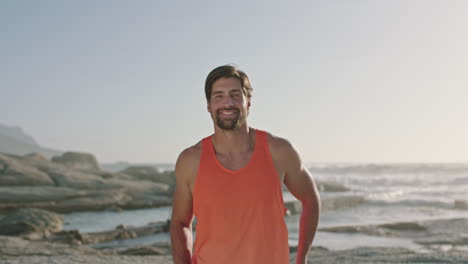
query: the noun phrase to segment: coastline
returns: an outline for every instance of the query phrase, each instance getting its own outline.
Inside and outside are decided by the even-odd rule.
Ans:
[[[106,263],[125,264],[168,264],[172,263],[172,259],[169,248],[162,246],[148,246],[139,250],[119,252],[108,250],[96,250],[86,246],[78,245],[73,246],[59,243],[54,243],[42,241],[29,241],[21,238],[0,236],[0,264],[31,264],[54,263],[68,264],[83,263],[91,263],[102,264]],[[452,251],[448,252],[440,251],[434,251],[426,253],[417,253],[404,248],[390,247],[369,247],[344,250],[331,251],[320,247],[313,247],[309,255],[308,263],[346,264],[349,263],[405,263],[411,264],[422,263],[430,264],[434,263],[468,263],[468,252],[458,251]],[[290,263],[295,264],[295,252],[290,254]]]

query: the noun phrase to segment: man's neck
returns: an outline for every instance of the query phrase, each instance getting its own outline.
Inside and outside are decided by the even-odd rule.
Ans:
[[[248,152],[253,149],[254,143],[254,129],[251,128],[246,124],[242,126],[233,130],[224,130],[219,128],[215,126],[215,132],[212,138],[213,142],[216,152],[225,155],[237,155],[242,154]]]

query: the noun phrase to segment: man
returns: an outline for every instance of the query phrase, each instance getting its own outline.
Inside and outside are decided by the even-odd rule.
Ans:
[[[320,208],[318,191],[311,175],[303,165],[297,152],[287,140],[247,126],[247,118],[251,104],[252,87],[246,74],[233,66],[225,65],[215,69],[208,75],[205,85],[205,92],[208,110],[214,123],[214,134],[183,151],[178,158],[175,171],[176,179],[171,226],[172,253],[175,264],[289,264],[288,234],[284,219],[286,212],[283,200],[281,183],[285,183],[289,190],[302,204],[302,214],[300,220],[299,242],[297,251],[296,264],[305,264],[317,228]],[[192,219],[197,216],[196,238],[194,248],[192,253]]]

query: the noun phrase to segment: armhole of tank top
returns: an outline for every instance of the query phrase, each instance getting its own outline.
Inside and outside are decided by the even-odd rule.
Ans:
[[[198,184],[197,183],[201,180],[199,179],[201,168],[202,162],[205,157],[203,156],[206,156],[204,152],[206,151],[207,146],[206,142],[207,140],[208,139],[204,138],[201,143],[201,149],[200,156],[194,182],[193,190],[192,194],[193,214],[194,215],[196,216],[195,212],[197,211],[195,207],[195,198],[196,192],[198,188]]]
[[[277,170],[275,166],[274,162],[269,145],[268,140],[268,133],[265,131],[261,131],[262,135],[262,139],[261,139],[268,163],[269,163],[275,176],[276,176],[276,180],[275,180],[279,197],[280,201],[280,212],[281,210],[283,216],[285,216],[287,211],[287,209],[285,206],[283,195],[282,187],[282,183],[280,182],[280,178]]]

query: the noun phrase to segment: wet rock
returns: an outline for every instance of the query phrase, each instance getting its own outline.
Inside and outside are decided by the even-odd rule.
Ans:
[[[384,228],[392,230],[403,231],[423,231],[427,230],[427,228],[416,222],[400,222],[398,223],[393,223],[378,225],[378,227]]]
[[[158,233],[167,232],[169,228],[169,222],[164,221],[152,223],[144,226],[135,227],[131,226],[126,226],[122,225],[113,230],[97,232],[82,233],[81,235],[83,244],[94,244],[108,241],[125,239],[145,236],[157,234]]]
[[[30,208],[26,208],[22,209],[19,209],[13,213],[7,215],[0,220],[0,235],[34,235],[35,238],[40,238],[44,236],[47,236],[54,232],[60,231],[63,225],[63,216],[55,213],[40,209]]]
[[[169,255],[170,253],[169,249],[160,248],[152,246],[138,246],[140,247],[135,247],[124,250],[119,252],[119,254],[124,255],[138,255],[142,256],[151,255]]]

